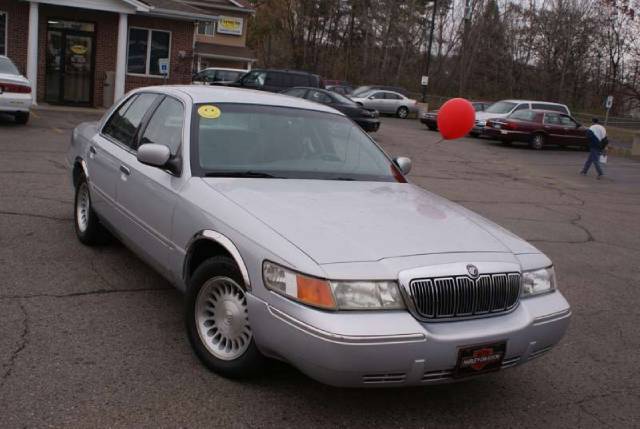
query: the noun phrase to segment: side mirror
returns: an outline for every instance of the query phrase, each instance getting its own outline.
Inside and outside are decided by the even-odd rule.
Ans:
[[[367,98],[371,100],[375,98],[374,95],[372,95],[368,97]]]
[[[137,156],[138,161],[144,164],[157,167],[165,167],[171,156],[170,150],[167,146],[158,144],[147,143],[138,147]]]
[[[406,175],[411,171],[412,165],[412,161],[407,157],[398,157],[393,160],[393,161],[403,174]]]

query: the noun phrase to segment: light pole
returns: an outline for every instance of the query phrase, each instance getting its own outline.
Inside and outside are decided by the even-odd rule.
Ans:
[[[435,18],[437,6],[437,0],[433,0],[431,20],[429,33],[428,46],[425,55],[426,55],[425,62],[424,76],[429,76],[429,72],[431,53],[435,23]],[[422,85],[422,103],[426,102],[426,91],[427,85]]]

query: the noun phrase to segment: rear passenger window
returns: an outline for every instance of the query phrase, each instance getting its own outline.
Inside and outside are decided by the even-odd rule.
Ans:
[[[130,98],[114,112],[102,130],[104,134],[127,146],[131,147],[133,142],[133,138],[144,116],[157,98],[157,94],[141,93]]]
[[[274,86],[282,88],[286,88],[291,87],[290,82],[285,73],[273,72],[268,72],[266,79],[266,86]]]
[[[301,75],[293,74],[292,77],[292,85],[290,86],[309,86],[310,84],[310,80],[308,76],[306,75]]]
[[[141,140],[139,144],[151,143],[164,145],[169,147],[172,155],[176,155],[182,142],[183,119],[184,113],[182,103],[170,97],[166,97],[157,108],[147,125]]]
[[[545,114],[544,121],[545,124],[552,125],[561,125],[561,122],[560,115],[553,113],[548,113],[550,114]]]

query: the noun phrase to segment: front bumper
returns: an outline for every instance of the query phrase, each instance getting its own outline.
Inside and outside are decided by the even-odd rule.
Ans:
[[[249,312],[256,344],[265,354],[285,360],[316,380],[330,385],[350,387],[423,385],[456,381],[453,372],[460,347],[506,341],[507,347],[502,368],[514,366],[531,360],[545,353],[560,341],[568,327],[571,314],[569,305],[559,291],[523,300],[511,313],[484,318],[460,321],[423,323],[418,321],[407,311],[371,312],[322,312],[292,302],[271,292],[270,303],[248,294]]]
[[[365,131],[370,132],[377,132],[380,126],[380,119],[378,118],[368,118],[360,117],[362,118],[357,118],[353,120]]]
[[[33,101],[32,98],[32,94],[12,93],[0,93],[0,112],[6,112],[10,113],[21,112],[29,112],[32,106]]]

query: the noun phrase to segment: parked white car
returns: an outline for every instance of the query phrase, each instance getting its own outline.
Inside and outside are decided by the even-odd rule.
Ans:
[[[12,114],[18,124],[26,124],[28,121],[33,101],[31,91],[31,86],[29,80],[21,74],[13,62],[7,56],[0,56],[0,112]]]
[[[410,113],[418,112],[417,101],[409,98],[395,91],[381,90],[373,90],[356,97],[352,97],[352,100],[366,108],[378,110],[381,113],[390,114],[394,114],[403,119],[407,118]]]
[[[476,112],[476,118],[474,127],[470,134],[474,136],[482,135],[486,124],[486,120],[493,119],[505,118],[509,116],[513,113],[520,110],[536,110],[555,111],[563,114],[570,115],[569,108],[563,104],[540,101],[524,100],[503,100],[492,104],[484,111]]]

